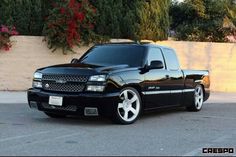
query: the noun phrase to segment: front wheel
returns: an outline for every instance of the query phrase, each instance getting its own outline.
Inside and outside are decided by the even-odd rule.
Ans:
[[[127,88],[123,88],[125,89],[121,90],[120,95],[121,102],[117,104],[113,118],[114,122],[121,124],[131,124],[135,122],[139,116],[141,111],[142,104],[140,96],[137,90],[133,88],[129,87]]]
[[[203,89],[201,85],[197,85],[195,88],[193,99],[193,101],[190,107],[189,105],[187,108],[187,110],[192,111],[200,111],[202,108],[204,100],[204,93]]]

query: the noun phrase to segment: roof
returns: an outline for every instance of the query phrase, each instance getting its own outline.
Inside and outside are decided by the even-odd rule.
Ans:
[[[144,46],[148,47],[151,46],[158,47],[162,49],[166,48],[169,49],[173,49],[173,48],[166,46],[159,45],[154,43],[155,42],[112,42],[110,43],[96,44],[97,45],[129,45]]]

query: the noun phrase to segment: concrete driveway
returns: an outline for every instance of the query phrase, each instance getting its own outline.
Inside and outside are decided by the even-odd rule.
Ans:
[[[211,98],[204,106],[201,112],[188,112],[183,109],[169,109],[146,114],[141,117],[135,124],[125,126],[112,124],[108,119],[98,118],[72,117],[64,119],[51,119],[42,113],[30,109],[24,101],[22,97],[26,98],[25,93],[12,93],[0,92],[0,155],[93,155],[183,155],[187,156],[196,155],[207,155],[202,153],[202,148],[217,147],[231,147],[236,148],[236,94],[214,93]],[[15,99],[12,98],[9,94],[13,94]],[[236,154],[221,154],[224,155],[236,155]],[[216,154],[207,154],[211,156]]]

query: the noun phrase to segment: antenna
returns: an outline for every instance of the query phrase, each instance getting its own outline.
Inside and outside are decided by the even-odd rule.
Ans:
[[[141,44],[139,40],[135,40],[134,42],[140,45]]]

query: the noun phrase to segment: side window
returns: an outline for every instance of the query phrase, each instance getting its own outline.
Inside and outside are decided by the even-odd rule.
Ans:
[[[164,65],[164,61],[161,50],[158,48],[151,48],[153,47],[149,48],[147,60],[148,60],[148,65],[150,65],[151,61],[158,60],[163,62]]]
[[[180,65],[179,64],[178,59],[175,52],[173,50],[169,49],[164,49],[164,55],[166,62],[167,68],[170,70],[178,70],[180,69]]]

